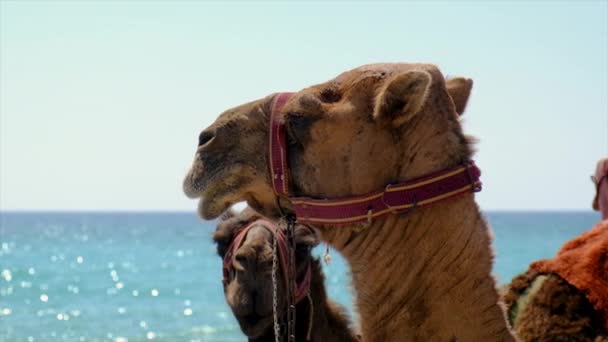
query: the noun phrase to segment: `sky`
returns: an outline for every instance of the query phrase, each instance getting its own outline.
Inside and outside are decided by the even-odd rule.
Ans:
[[[589,210],[594,190],[589,178],[599,158],[608,156],[608,1],[553,2],[549,1],[393,2],[315,2],[311,3],[245,2],[216,3],[187,1],[0,1],[0,6],[0,210],[195,210],[197,204],[183,195],[180,184],[194,157],[198,133],[226,109],[277,91],[293,91],[331,79],[340,73],[363,64],[378,62],[424,62],[436,64],[446,76],[465,76],[474,79],[474,87],[464,119],[465,132],[479,138],[475,160],[482,170],[483,191],[476,196],[484,210]]]

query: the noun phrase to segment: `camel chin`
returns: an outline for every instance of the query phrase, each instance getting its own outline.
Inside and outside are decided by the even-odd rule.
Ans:
[[[201,196],[198,205],[198,212],[199,216],[206,220],[212,220],[221,216],[225,212],[234,204],[240,201],[236,200],[228,200],[226,195],[224,196],[217,194],[211,196],[204,194]]]
[[[194,199],[199,198],[198,211],[199,215],[204,219],[209,220],[214,219],[222,215],[229,207],[238,202],[246,200],[244,198],[239,198],[241,188],[246,187],[249,182],[248,178],[238,174],[241,168],[234,167],[230,169],[230,172],[217,173],[211,177],[205,173],[200,173],[196,174],[193,168],[186,177],[183,184],[183,192],[190,198]]]
[[[266,332],[268,328],[273,322],[273,316],[272,316],[249,318],[251,317],[238,317],[237,320],[241,329],[246,336],[250,338],[257,338],[261,336]]]

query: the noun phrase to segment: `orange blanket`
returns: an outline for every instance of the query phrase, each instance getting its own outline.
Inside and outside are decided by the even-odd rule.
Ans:
[[[573,286],[584,292],[589,300],[598,311],[605,326],[608,330],[608,219],[600,222],[590,230],[565,244],[554,259],[542,260],[530,264],[532,268],[542,273],[556,273]]]

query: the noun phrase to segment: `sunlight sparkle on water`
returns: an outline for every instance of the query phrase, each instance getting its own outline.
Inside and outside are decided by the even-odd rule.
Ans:
[[[116,270],[113,269],[110,273],[111,276],[113,281],[116,282],[118,282],[119,279]]]
[[[184,315],[187,316],[193,315],[192,314],[193,312],[191,308],[188,308],[184,309]]]
[[[159,291],[156,289],[152,289],[151,291],[151,295],[155,297],[159,295]]]
[[[69,284],[67,288],[68,291],[74,293],[74,294],[78,294],[79,292],[79,288],[77,286],[70,284]]]
[[[204,325],[200,327],[193,328],[192,331],[204,334],[205,335],[209,335],[214,334],[217,330],[213,327],[208,325]]]
[[[147,332],[146,337],[149,339],[153,339],[157,336],[156,335],[155,333],[150,331],[151,332]]]
[[[0,296],[8,296],[12,295],[13,291],[13,288],[14,287],[10,286],[6,288],[0,288]]]
[[[11,270],[5,269],[1,272],[1,276],[6,280],[4,281],[10,282],[12,279],[12,275],[10,271]]]
[[[48,302],[49,299],[47,295],[46,294],[42,294],[41,296],[40,294],[40,300],[43,302]]]

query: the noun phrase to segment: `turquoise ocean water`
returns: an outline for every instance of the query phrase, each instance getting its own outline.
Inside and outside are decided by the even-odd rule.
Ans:
[[[13,213],[1,212],[0,218],[0,341],[245,341],[224,300],[220,281],[221,263],[211,239],[214,223],[200,221],[194,214],[178,213]],[[495,236],[496,261],[494,271],[500,282],[504,282],[525,269],[532,260],[553,256],[561,244],[589,228],[600,219],[594,212],[491,212],[486,214]],[[351,308],[347,270],[343,261],[333,252],[333,262],[325,268],[330,297]],[[315,252],[320,255],[322,251],[319,247]]]

